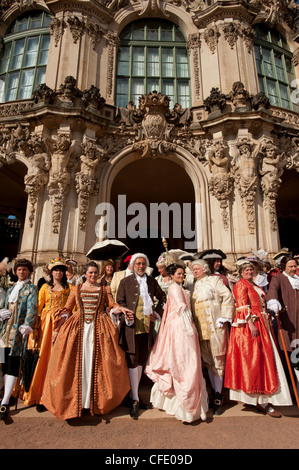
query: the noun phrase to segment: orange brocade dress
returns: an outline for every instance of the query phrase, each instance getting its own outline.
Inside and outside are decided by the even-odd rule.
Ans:
[[[130,384],[125,354],[119,345],[119,337],[118,330],[109,315],[109,310],[118,306],[114,302],[109,288],[103,286],[96,291],[78,285],[72,287],[68,301],[61,313],[67,312],[71,315],[62,326],[54,345],[42,396],[42,402],[47,409],[58,418],[63,420],[80,417],[86,402],[86,376],[89,377],[88,384],[88,405],[91,415],[98,414],[105,414],[118,406],[130,390]],[[75,304],[77,309],[73,311]]]
[[[70,291],[70,286],[59,291],[53,291],[51,287],[48,283],[44,283],[39,291],[38,300],[38,321],[36,329],[38,338],[36,344],[39,349],[39,356],[30,387],[29,391],[26,394],[25,390],[22,397],[25,405],[41,404],[41,398],[43,390],[44,382],[52,350],[52,335],[57,319],[56,315],[59,310],[64,307],[68,298]],[[34,340],[33,335],[30,335],[28,346],[30,348],[34,346]]]
[[[280,384],[277,366],[278,354],[275,350],[276,346],[273,340],[271,341],[272,334],[269,317],[266,309],[265,294],[259,287],[241,278],[234,286],[233,291],[236,300],[237,312],[231,329],[226,364],[225,382],[224,386],[232,390],[241,390],[247,394],[272,395],[278,391]],[[248,321],[250,317],[254,320],[254,323],[259,332],[259,337],[253,338],[248,325]]]

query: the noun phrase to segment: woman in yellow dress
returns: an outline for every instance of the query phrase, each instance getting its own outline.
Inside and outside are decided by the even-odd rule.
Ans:
[[[45,378],[52,350],[52,346],[53,332],[58,320],[57,314],[65,305],[69,295],[71,286],[67,283],[66,271],[67,267],[62,259],[57,258],[50,261],[49,267],[50,273],[50,281],[43,284],[39,292],[38,303],[38,321],[34,332],[31,339],[31,347],[36,344],[39,349],[39,357],[32,380],[29,391],[24,393],[23,397],[25,405],[32,405],[36,404],[36,409],[40,412],[46,410],[41,401],[44,383]]]

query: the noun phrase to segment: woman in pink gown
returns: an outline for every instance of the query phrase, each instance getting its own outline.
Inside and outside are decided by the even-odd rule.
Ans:
[[[184,422],[191,422],[200,419],[205,420],[208,409],[208,399],[205,381],[202,374],[201,356],[198,336],[188,304],[187,295],[181,285],[184,280],[184,268],[180,265],[173,264],[167,268],[173,281],[169,288],[167,301],[158,336],[148,359],[145,372],[154,383],[151,392],[150,400],[154,407],[160,409]]]

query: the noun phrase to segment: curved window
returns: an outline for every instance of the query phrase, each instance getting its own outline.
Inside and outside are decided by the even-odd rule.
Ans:
[[[2,51],[0,65],[0,102],[10,101],[20,99],[27,99],[31,97],[32,93],[38,85],[44,83],[50,42],[49,27],[51,16],[45,12],[38,11],[34,12],[31,11],[17,18],[12,24],[4,37],[4,47]]]
[[[190,107],[190,82],[188,58],[185,37],[177,26],[168,22],[148,19],[132,23],[125,28],[120,35],[121,46],[118,52],[116,82],[116,106],[125,107],[131,101],[137,106],[141,95],[155,90],[170,97],[172,107],[178,102],[183,108]]]
[[[269,29],[262,25],[258,25],[255,30],[256,34],[255,39],[255,54],[259,81],[260,91],[264,92],[268,97],[272,105],[293,110],[294,106],[291,100],[292,88],[292,83],[295,78],[292,61],[292,54],[289,49],[285,39],[276,29]]]

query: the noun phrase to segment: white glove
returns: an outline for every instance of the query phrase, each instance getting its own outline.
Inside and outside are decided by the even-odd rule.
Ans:
[[[216,327],[221,328],[223,327],[224,323],[228,321],[230,322],[230,319],[226,318],[221,318],[221,317],[217,319],[216,322]]]
[[[33,329],[29,326],[25,325],[21,325],[19,328],[19,330],[23,337],[25,337],[25,336],[30,334],[33,333]]]
[[[275,299],[272,299],[267,302],[267,308],[277,314],[281,308],[281,306],[279,302]]]
[[[9,319],[11,315],[11,312],[7,309],[4,308],[0,310],[0,321],[3,321]]]

